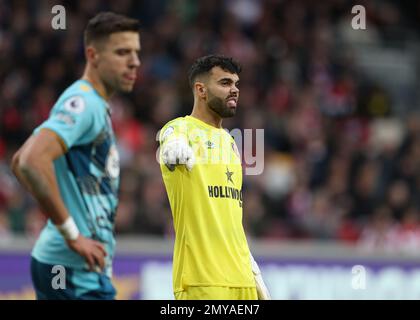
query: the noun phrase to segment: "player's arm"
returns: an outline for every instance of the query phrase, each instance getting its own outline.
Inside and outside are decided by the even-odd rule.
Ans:
[[[47,129],[41,129],[36,135],[32,135],[15,154],[12,160],[11,166],[13,172],[19,181],[36,199],[44,214],[46,214],[57,227],[68,243],[69,247],[84,257],[92,270],[98,264],[102,269],[104,266],[104,257],[106,254],[102,244],[82,236],[79,231],[71,216],[68,212],[61,197],[56,179],[53,161],[62,155],[67,151],[64,143],[58,135],[51,130]]]
[[[38,202],[43,212],[45,212],[55,225],[62,225],[67,219],[69,215],[60,196],[53,166],[53,161],[65,152],[64,146],[60,143],[59,139],[51,130],[43,129],[36,135],[32,135],[16,153],[12,160],[12,170],[21,184],[33,195]]]
[[[252,255],[250,252],[250,255],[252,270],[254,277],[255,280],[258,297],[259,300],[271,300],[271,296],[263,280],[261,272],[259,267]]]
[[[161,160],[166,166],[170,171],[174,171],[176,165],[184,165],[190,172],[195,163],[195,158],[193,150],[189,144],[187,135],[185,132],[185,128],[182,127],[182,124],[173,124],[166,127],[164,127],[160,136],[160,142]]]

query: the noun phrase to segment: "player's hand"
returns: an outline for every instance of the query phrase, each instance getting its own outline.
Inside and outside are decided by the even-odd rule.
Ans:
[[[258,265],[254,259],[252,255],[250,255],[251,261],[252,270],[254,277],[255,280],[258,297],[259,300],[271,300],[271,296],[264,282]]]
[[[176,165],[185,165],[190,172],[195,162],[195,158],[194,153],[192,149],[189,145],[186,140],[182,139],[176,139],[169,141],[163,146],[162,153],[162,157],[163,163],[167,166],[169,170],[173,171]]]
[[[99,272],[104,269],[105,265],[105,258],[107,254],[103,244],[97,241],[84,237],[80,234],[75,240],[66,240],[69,247],[74,251],[83,257],[86,261],[88,265],[90,270],[93,271]],[[100,268],[100,270],[97,269]]]

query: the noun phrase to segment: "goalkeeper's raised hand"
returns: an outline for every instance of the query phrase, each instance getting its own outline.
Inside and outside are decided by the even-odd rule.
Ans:
[[[176,165],[185,165],[188,171],[191,171],[195,163],[195,158],[194,153],[192,149],[184,138],[179,137],[172,140],[168,141],[163,145],[162,150],[162,159],[163,163],[167,166],[169,170],[173,171]]]

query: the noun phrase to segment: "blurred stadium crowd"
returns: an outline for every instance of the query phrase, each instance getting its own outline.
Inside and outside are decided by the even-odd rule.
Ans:
[[[244,176],[244,225],[249,235],[265,239],[316,239],[346,241],[370,249],[411,250],[420,244],[420,119],[416,112],[420,101],[411,88],[418,88],[418,79],[403,76],[418,71],[418,59],[408,60],[404,52],[418,52],[420,12],[420,2],[359,1],[333,0],[328,1],[234,0],[192,1],[188,0],[120,1],[0,1],[0,239],[6,240],[16,233],[35,238],[45,221],[34,202],[19,186],[9,170],[9,162],[16,149],[47,116],[59,94],[82,74],[84,63],[82,33],[88,19],[100,10],[110,10],[138,18],[141,22],[142,64],[139,79],[132,94],[115,96],[111,101],[114,125],[119,141],[122,171],[119,211],[117,215],[117,233],[124,234],[172,236],[171,214],[156,158],[156,133],[169,119],[190,114],[193,100],[187,79],[188,67],[197,57],[210,53],[221,53],[232,56],[242,64],[240,104],[237,116],[224,122],[225,128],[265,128],[265,171],[260,176]],[[390,49],[394,55],[383,64],[407,70],[404,74],[389,70],[378,78],[371,69],[363,67],[360,49],[380,53],[368,61],[379,62]],[[367,13],[367,30],[351,29],[351,7],[356,4],[364,5]],[[51,6],[61,3],[67,9],[66,30],[51,29]],[[393,84],[387,88],[384,78]]]

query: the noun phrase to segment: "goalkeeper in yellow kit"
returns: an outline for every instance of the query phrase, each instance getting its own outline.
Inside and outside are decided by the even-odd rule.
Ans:
[[[173,260],[173,287],[175,299],[217,299],[230,300],[271,299],[268,291],[262,279],[260,271],[250,252],[242,224],[242,169],[240,157],[234,140],[222,127],[222,119],[235,115],[239,94],[238,84],[241,68],[233,59],[218,55],[211,55],[197,59],[190,69],[189,78],[194,96],[194,105],[191,115],[175,119],[167,123],[162,129],[159,136],[160,146],[159,154],[162,174],[172,211],[175,233],[175,244]]]

